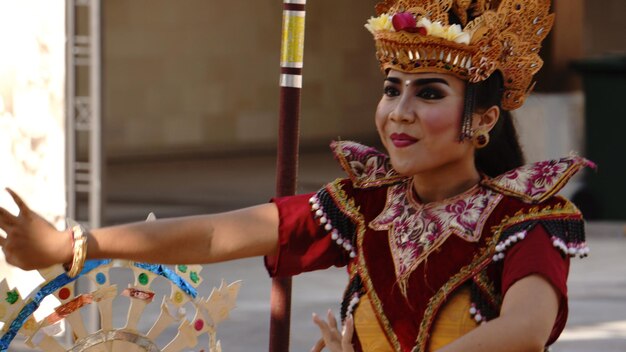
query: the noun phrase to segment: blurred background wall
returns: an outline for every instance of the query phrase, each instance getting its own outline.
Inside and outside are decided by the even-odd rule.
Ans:
[[[624,28],[624,17],[626,14],[626,2],[622,0],[584,0],[584,13],[583,24],[584,30],[583,35],[584,51],[586,55],[599,55],[614,52],[623,54],[626,49],[626,40]]]
[[[17,215],[19,211],[4,188],[9,187],[19,193],[26,203],[53,224],[62,228],[65,222],[65,131],[65,96],[64,92],[65,76],[65,7],[61,3],[44,0],[26,0],[20,1],[0,0],[0,188],[0,206]],[[0,286],[6,282],[11,288],[17,287],[24,297],[43,280],[37,272],[20,270],[7,264],[2,251],[0,251]],[[44,301],[42,308],[36,316],[40,319],[51,313],[54,301]],[[8,299],[0,301],[0,318],[6,318],[5,313],[12,311]],[[5,235],[0,229],[0,237]]]
[[[107,0],[103,5],[105,114],[105,145],[109,156],[133,156],[273,148],[277,137],[278,91],[280,36],[282,20],[281,2],[272,0],[239,1],[189,0],[178,2],[159,0]],[[305,45],[304,88],[301,131],[303,144],[326,144],[332,138],[372,138],[373,112],[380,92],[381,76],[375,62],[371,37],[362,25],[372,12],[375,1],[359,1],[360,6],[354,6],[354,1],[322,1],[308,3]]]
[[[105,147],[109,158],[156,156],[240,150],[270,150],[275,146],[278,109],[278,71],[281,17],[281,3],[274,0],[239,1],[189,0],[178,2],[163,0],[108,0],[103,3],[105,118]],[[380,94],[381,78],[374,56],[371,35],[362,27],[377,1],[343,1],[319,0],[308,3],[305,51],[304,87],[301,130],[303,145],[326,145],[331,138],[358,139],[365,142],[376,141],[371,117]],[[544,113],[562,125],[565,119],[576,130],[567,132],[565,146],[552,152],[544,150],[552,142],[523,134],[532,160],[578,148],[583,125],[581,121],[583,104],[578,77],[569,67],[570,60],[626,49],[621,18],[626,11],[624,0],[555,0],[554,7],[558,16],[555,28],[544,49],[546,64],[539,80],[538,93],[543,94],[537,105],[548,99],[553,107]],[[531,121],[535,129],[544,117],[538,115],[531,99],[524,114],[535,114],[521,120]]]

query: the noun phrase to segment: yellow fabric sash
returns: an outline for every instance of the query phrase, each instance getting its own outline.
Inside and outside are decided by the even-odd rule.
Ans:
[[[471,303],[470,298],[470,291],[468,287],[463,287],[453,294],[443,306],[434,322],[431,337],[429,344],[428,351],[435,351],[455,340],[475,328],[477,324],[472,318],[469,313]],[[357,333],[364,352],[393,352],[392,346],[387,339],[385,334],[377,318],[373,307],[367,295],[361,297],[360,302],[354,314],[355,329]]]

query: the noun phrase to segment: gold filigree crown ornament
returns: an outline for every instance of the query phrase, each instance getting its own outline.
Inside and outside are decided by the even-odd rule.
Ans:
[[[533,77],[544,63],[538,54],[541,44],[553,25],[554,15],[549,13],[550,0],[385,0],[376,5],[377,17],[370,18],[365,26],[373,35],[376,43],[376,55],[383,71],[391,69],[409,73],[428,72],[448,73],[473,83],[485,80],[496,70],[501,71],[504,80],[503,109],[512,110],[519,108],[534,86]]]

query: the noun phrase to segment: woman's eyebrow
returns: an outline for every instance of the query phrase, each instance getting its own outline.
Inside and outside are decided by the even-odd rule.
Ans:
[[[386,81],[396,84],[401,84],[402,82],[402,80],[396,77],[386,77],[385,80]]]
[[[450,86],[448,82],[445,79],[441,78],[424,78],[422,79],[417,79],[412,82],[413,85],[424,85],[434,83],[440,83]]]
[[[441,83],[450,86],[448,82],[445,79],[441,78],[420,78],[422,79],[417,79],[411,82],[412,85],[424,85],[434,83]],[[394,77],[388,77],[384,80],[396,84],[401,84],[402,80],[400,78]]]

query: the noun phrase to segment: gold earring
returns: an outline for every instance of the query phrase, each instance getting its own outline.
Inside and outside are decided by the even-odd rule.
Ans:
[[[483,130],[478,130],[480,131],[475,131],[472,135],[472,142],[476,149],[481,149],[487,146],[490,140],[490,137],[488,132]]]

